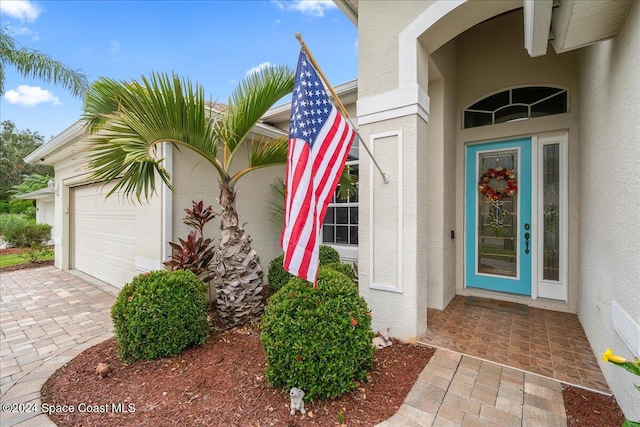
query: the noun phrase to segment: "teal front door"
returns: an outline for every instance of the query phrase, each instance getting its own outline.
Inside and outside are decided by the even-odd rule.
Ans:
[[[466,147],[465,174],[465,283],[466,287],[524,295],[531,295],[532,281],[533,236],[532,223],[532,151],[531,138],[487,143],[471,144]]]

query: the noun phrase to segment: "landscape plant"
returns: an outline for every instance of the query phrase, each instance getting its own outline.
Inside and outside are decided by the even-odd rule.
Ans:
[[[36,224],[34,219],[24,215],[16,214],[5,214],[0,216],[0,234],[6,242],[15,247],[24,248],[28,248],[36,246],[43,246],[47,244],[51,238],[51,234],[52,226],[48,224]]]
[[[271,260],[269,267],[269,271],[267,276],[269,285],[268,290],[271,296],[279,290],[294,277],[293,275],[284,269],[283,265],[284,255],[281,255]],[[327,245],[321,245],[319,251],[319,261],[320,265],[340,263],[340,257],[338,251]]]
[[[316,290],[310,283],[298,278],[293,278],[278,292],[272,296],[263,316],[261,338],[265,353],[267,367],[265,377],[274,386],[289,389],[294,386],[305,390],[305,400],[322,399],[336,397],[357,388],[359,382],[365,381],[373,362],[374,354],[370,312],[365,301],[359,294],[352,280],[341,273],[321,266],[319,270]]]
[[[139,80],[118,81],[102,77],[91,85],[84,106],[84,117],[92,134],[92,155],[89,167],[92,172],[92,179],[117,183],[109,194],[122,190],[126,196],[148,200],[156,191],[158,178],[173,190],[169,172],[165,169],[163,160],[157,153],[158,144],[167,142],[178,148],[192,150],[208,162],[217,173],[220,205],[221,231],[215,281],[218,317],[224,326],[231,327],[259,319],[263,311],[263,274],[258,255],[252,247],[250,238],[241,224],[236,206],[236,183],[251,172],[264,167],[285,164],[287,155],[287,135],[274,139],[263,138],[254,134],[254,127],[272,106],[292,90],[294,78],[292,71],[282,66],[268,66],[245,77],[231,96],[226,107],[213,110],[206,100],[202,87],[183,80],[174,74],[153,73],[149,78],[143,77]],[[237,167],[236,157],[244,150],[249,154],[246,167]]]
[[[112,306],[111,313],[120,356],[126,364],[139,359],[151,360],[176,355],[191,346],[205,343],[210,335],[207,320],[207,310],[206,289],[204,284],[192,271],[182,270],[175,271],[159,270],[137,276],[120,291],[116,303]]]
[[[54,254],[54,250],[46,245],[36,244],[26,249],[19,255],[29,263],[39,263],[49,259],[52,259]]]
[[[214,277],[211,264],[214,259],[216,248],[212,246],[212,239],[208,238],[204,239],[204,226],[216,216],[211,206],[204,207],[204,201],[196,202],[192,200],[192,209],[185,209],[186,215],[182,222],[194,229],[188,235],[185,241],[179,238],[179,243],[168,242],[172,249],[172,253],[170,259],[163,264],[170,270],[188,270],[192,272],[202,280],[207,286],[209,293],[209,302],[213,301],[211,289],[211,282]]]
[[[615,354],[613,352],[611,349],[607,349],[604,353],[602,357],[603,361],[613,363],[613,364],[626,370],[637,376],[640,376],[640,359],[636,358],[632,361],[630,361],[623,357]],[[629,420],[625,420],[621,427],[640,427],[640,422],[637,422]],[[640,392],[640,385],[634,384],[635,388]]]

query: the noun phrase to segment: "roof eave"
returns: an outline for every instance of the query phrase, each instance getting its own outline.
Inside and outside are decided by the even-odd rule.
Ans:
[[[41,162],[41,164],[51,164],[46,161],[50,155],[60,150],[80,136],[85,133],[85,120],[79,120],[63,131],[44,144],[43,144],[24,158],[25,163],[32,163]]]

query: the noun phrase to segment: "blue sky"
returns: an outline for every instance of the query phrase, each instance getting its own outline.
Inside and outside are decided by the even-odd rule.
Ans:
[[[246,74],[266,63],[295,67],[300,46],[294,35],[299,31],[333,86],[355,79],[357,75],[357,29],[331,1],[220,1],[123,0],[115,1],[1,0],[0,5],[0,23],[20,45],[49,55],[73,68],[82,70],[92,82],[102,76],[125,80],[136,79],[153,71],[176,72],[182,77],[201,84],[212,101],[224,102]],[[82,103],[63,88],[41,81],[23,78],[10,66],[6,71],[5,92],[0,101],[0,120],[12,120],[19,130],[37,131],[48,140],[80,119]]]

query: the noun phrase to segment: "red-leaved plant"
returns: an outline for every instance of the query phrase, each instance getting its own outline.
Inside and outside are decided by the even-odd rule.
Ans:
[[[204,201],[199,202],[192,201],[192,209],[185,209],[186,215],[182,222],[194,229],[188,235],[186,240],[178,239],[180,243],[168,242],[172,249],[171,258],[163,263],[167,268],[173,270],[190,270],[208,285],[211,294],[211,288],[210,283],[214,276],[215,269],[209,268],[215,256],[217,247],[211,247],[212,239],[208,238],[204,239],[204,226],[218,215],[213,210],[211,206],[204,207]]]

